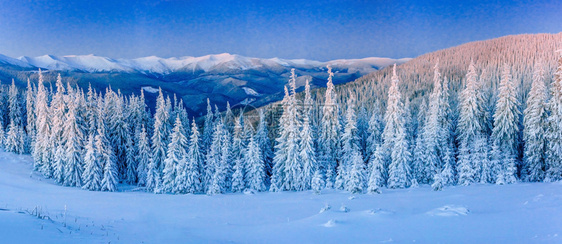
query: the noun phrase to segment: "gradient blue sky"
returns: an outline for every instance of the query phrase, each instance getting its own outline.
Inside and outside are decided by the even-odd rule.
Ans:
[[[276,0],[240,1],[192,0],[142,1],[126,0],[98,1],[64,0],[57,1],[49,0],[0,0],[0,53],[14,57],[23,56],[85,54],[93,54],[115,58],[131,58],[154,55],[164,57],[197,56],[225,52],[254,57],[306,58],[324,61],[341,58],[358,58],[374,56],[398,58],[410,57],[476,40],[482,40],[511,34],[532,33],[557,33],[562,31],[562,4],[559,0],[545,1],[397,1],[393,0],[377,1],[358,1],[324,0],[312,1]]]

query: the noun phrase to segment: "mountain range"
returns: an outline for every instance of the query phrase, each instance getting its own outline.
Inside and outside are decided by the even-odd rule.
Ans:
[[[334,83],[339,84],[348,82],[392,64],[408,62],[409,58],[397,59],[371,57],[360,59],[343,59],[324,62],[302,59],[254,58],[225,53],[198,57],[162,58],[153,56],[133,59],[116,59],[92,55],[45,56],[12,58],[0,54],[0,80],[6,83],[14,79],[21,87],[25,84],[28,77],[33,79],[40,67],[45,72],[47,81],[54,79],[56,74],[60,73],[64,80],[85,88],[90,84],[100,91],[111,85],[112,89],[118,89],[125,94],[137,93],[144,89],[150,105],[160,86],[167,95],[175,94],[183,100],[189,112],[196,116],[201,115],[206,105],[206,97],[221,108],[225,107],[227,100],[232,105],[251,105],[257,107],[278,100],[282,97],[283,87],[287,82],[290,72],[294,68],[299,78],[296,85],[303,87],[306,79],[310,80],[312,87],[324,87],[327,77],[326,66],[331,66],[335,74]]]

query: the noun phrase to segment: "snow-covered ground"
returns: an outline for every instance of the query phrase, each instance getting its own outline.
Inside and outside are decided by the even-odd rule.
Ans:
[[[413,243],[562,243],[562,183],[522,183],[501,186],[491,185],[478,185],[446,188],[441,192],[435,192],[426,186],[414,189],[396,190],[385,190],[379,195],[352,195],[346,192],[324,191],[320,196],[309,192],[262,193],[252,194],[230,194],[214,196],[198,195],[158,195],[143,192],[133,187],[121,185],[121,192],[92,192],[74,188],[59,186],[35,173],[31,173],[31,160],[29,156],[16,155],[0,151],[0,243],[224,243],[383,243],[388,242]]]

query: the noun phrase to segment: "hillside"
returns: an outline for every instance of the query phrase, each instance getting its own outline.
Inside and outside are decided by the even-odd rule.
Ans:
[[[455,99],[456,93],[464,88],[466,76],[469,64],[473,60],[482,86],[488,89],[487,94],[492,106],[499,81],[501,67],[505,64],[510,65],[514,81],[518,87],[519,99],[523,105],[532,81],[532,69],[536,62],[541,62],[545,72],[545,82],[550,85],[558,57],[556,51],[562,49],[562,33],[556,34],[530,34],[507,36],[489,40],[472,42],[422,55],[398,66],[397,73],[401,82],[399,86],[402,93],[410,102],[413,107],[411,112],[415,112],[423,99],[427,99],[432,88],[433,76],[433,68],[438,61],[442,77],[449,80],[450,86],[452,92],[451,97]],[[391,68],[386,68],[362,77],[353,82],[342,85],[336,87],[340,102],[345,100],[349,90],[355,92],[360,104],[370,106],[376,100],[380,100],[384,106],[390,81]]]

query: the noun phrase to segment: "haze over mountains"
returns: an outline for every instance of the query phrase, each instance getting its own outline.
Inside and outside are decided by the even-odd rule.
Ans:
[[[0,54],[0,81],[9,82],[13,77],[21,85],[40,68],[48,72],[60,73],[66,81],[74,82],[81,87],[87,87],[89,82],[100,91],[109,85],[115,89],[120,89],[124,94],[137,93],[142,89],[147,93],[155,93],[160,86],[165,93],[175,93],[184,100],[188,109],[195,115],[200,115],[208,97],[220,107],[225,107],[227,100],[232,106],[236,104],[258,106],[280,99],[291,69],[295,68],[299,76],[298,87],[303,86],[306,79],[310,80],[314,87],[325,86],[327,75],[325,66],[330,65],[336,74],[335,83],[345,83],[395,63],[403,63],[411,59],[370,58],[358,59],[343,59],[324,62],[301,59],[281,59],[277,58],[265,59],[247,57],[225,53],[198,57],[162,58],[153,56],[133,59],[115,59],[91,55],[79,55],[59,56],[47,55],[36,57],[26,57],[12,58]],[[147,94],[150,103],[151,95]]]

